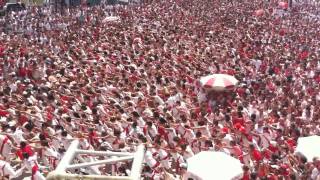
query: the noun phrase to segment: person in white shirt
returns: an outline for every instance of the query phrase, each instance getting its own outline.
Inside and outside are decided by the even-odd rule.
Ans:
[[[168,139],[168,141],[169,145],[174,147],[175,145],[176,147],[176,144],[174,140],[175,137],[177,137],[177,135],[174,128],[165,128],[167,133]]]
[[[143,130],[144,133],[147,138],[150,142],[155,138],[158,132],[156,126],[150,121],[149,120],[146,124],[146,125]]]
[[[0,154],[5,160],[9,161],[12,156],[10,155],[13,145],[11,141],[11,138],[9,136],[5,135],[0,135]]]
[[[193,155],[194,157],[194,152],[193,154],[192,150],[190,146],[186,144],[181,144],[183,145],[180,145],[182,152],[181,152],[184,159],[187,159],[192,157]]]
[[[10,128],[12,133],[8,133],[7,135],[13,138],[15,144],[20,144],[20,142],[25,141],[26,141],[24,137],[24,133],[21,128],[17,128],[13,126]]]
[[[156,160],[153,156],[151,151],[149,150],[147,151],[146,151],[144,160],[148,167],[149,166],[151,169],[156,170],[161,166],[160,162]]]
[[[48,141],[42,141],[41,144],[42,148],[41,149],[41,157],[42,161],[47,168],[48,166],[50,170],[54,170],[58,164],[58,159],[59,153],[53,148],[49,145]]]
[[[3,177],[8,177],[9,179],[10,180],[14,178],[16,178],[22,175],[22,173],[24,169],[25,168],[20,168],[19,170],[15,171],[13,167],[7,162],[2,160],[0,160],[0,176]]]
[[[24,159],[22,163],[24,165],[21,167],[28,169],[30,172],[31,170],[32,175],[31,179],[34,180],[45,180],[46,178],[40,173],[39,166],[37,161],[37,157],[36,155],[29,157],[29,154],[27,153],[23,153],[23,155]]]
[[[133,122],[131,128],[130,133],[129,131],[129,135],[135,138],[138,138],[139,134],[143,134],[143,132],[139,126],[138,126],[137,122]]]
[[[188,125],[185,125],[184,127],[181,125],[179,125],[177,129],[180,135],[180,137],[190,144],[195,137],[194,131],[191,129],[190,128]]]
[[[175,173],[178,174],[182,173],[181,172],[181,165],[187,162],[185,160],[183,157],[180,153],[178,153],[176,149],[172,149],[171,153],[173,164],[176,166],[171,168],[175,169]]]
[[[320,178],[320,158],[318,158],[314,160],[314,166],[315,166],[313,170],[312,171],[310,179],[311,178],[313,180],[319,180]]]
[[[191,142],[191,147],[194,154],[196,154],[202,151],[202,149],[204,146],[204,142],[202,138],[203,138],[202,135],[202,134],[199,130],[196,134],[196,138],[192,140],[194,141]]]
[[[62,131],[61,134],[60,141],[62,144],[65,150],[66,148],[66,151],[69,147],[73,139],[67,132],[68,131]]]
[[[161,174],[158,172],[160,171],[152,170],[152,168],[148,166],[145,166],[144,169],[144,174],[146,178],[154,180],[161,180]]]
[[[154,148],[156,152],[153,154],[156,154],[157,157],[156,158],[160,161],[161,167],[163,167],[165,170],[170,171],[171,166],[170,157],[169,153],[165,150],[166,143],[162,143],[161,140],[159,140],[155,142],[154,147]]]

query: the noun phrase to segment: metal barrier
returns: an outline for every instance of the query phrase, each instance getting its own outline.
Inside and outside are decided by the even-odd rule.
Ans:
[[[88,150],[84,150],[78,149],[79,145],[79,140],[74,140],[71,144],[64,156],[57,167],[54,171],[49,173],[47,177],[48,180],[79,179],[93,179],[116,180],[139,180],[141,175],[142,165],[144,157],[145,149],[144,145],[139,145],[135,153],[119,152],[92,151]],[[129,160],[133,160],[130,176],[112,176],[100,175],[92,168],[90,167],[103,164],[110,164],[118,162],[127,161],[131,161]],[[85,162],[79,155],[95,155],[111,157],[109,156],[115,156],[115,157],[103,160],[98,160],[89,162]],[[91,175],[83,175],[67,173],[67,170],[77,169],[80,168],[85,168],[83,167],[89,168],[95,174]],[[73,160],[77,158],[83,163],[77,164],[72,164]]]

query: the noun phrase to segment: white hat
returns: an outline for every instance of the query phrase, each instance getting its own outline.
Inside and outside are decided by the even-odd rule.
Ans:
[[[7,125],[12,126],[14,126],[18,123],[15,121],[11,121],[7,123],[9,124]]]

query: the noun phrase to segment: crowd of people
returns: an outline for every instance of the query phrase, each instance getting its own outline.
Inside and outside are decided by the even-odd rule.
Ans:
[[[202,151],[221,151],[239,159],[243,164],[243,180],[264,179],[270,180],[291,179],[320,179],[320,158],[309,161],[304,157],[294,153],[298,138],[313,135],[320,135],[320,55],[319,6],[311,3],[302,3],[286,9],[280,8],[277,1],[247,0],[237,1],[215,0],[169,0],[165,1],[146,1],[140,4],[108,6],[105,2],[93,7],[83,5],[75,8],[56,10],[49,6],[29,7],[24,11],[10,13],[1,19],[0,54],[1,71],[0,88],[0,121],[1,125],[0,146],[0,174],[10,179],[30,173],[33,179],[45,179],[46,174],[55,168],[74,139],[78,139],[82,149],[109,151],[134,152],[137,145],[144,143],[146,148],[142,175],[144,179],[180,179],[185,173],[186,159]],[[214,99],[208,98],[199,85],[199,77],[214,73],[225,73],[235,76],[240,82],[233,93],[218,95]],[[129,175],[130,163],[125,162],[111,165],[95,166],[93,172],[105,175]],[[76,169],[75,173],[89,174],[92,169]],[[109,16],[119,17],[118,21],[104,21]],[[90,161],[97,157],[85,156],[85,160]],[[263,13],[257,15],[256,11],[262,9]]]

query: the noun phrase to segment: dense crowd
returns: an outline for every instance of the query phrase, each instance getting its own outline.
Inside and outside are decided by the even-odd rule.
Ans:
[[[304,3],[296,5],[289,9],[280,8],[275,1],[246,0],[240,1],[212,0],[169,0],[165,1],[149,1],[138,5],[120,6],[110,6],[102,2],[100,6],[89,7],[84,5],[76,8],[64,9],[60,14],[50,7],[30,7],[24,11],[10,13],[1,19],[0,54],[1,71],[0,104],[1,127],[0,144],[0,174],[12,178],[30,171],[34,179],[44,179],[46,173],[54,170],[73,139],[80,139],[81,149],[129,152],[134,152],[136,145],[143,143],[147,147],[142,175],[146,179],[156,179],[181,178],[185,172],[186,159],[202,151],[221,151],[239,159],[243,164],[243,180],[256,179],[305,179],[320,180],[320,158],[309,161],[304,157],[294,153],[298,138],[313,135],[320,135],[320,51],[319,10],[317,5]],[[205,93],[199,85],[199,77],[214,73],[223,73],[234,75],[240,82],[234,92]],[[119,163],[111,166],[95,166],[94,172],[111,175],[129,175],[129,163]],[[76,173],[90,174],[90,169],[78,169]],[[116,21],[104,21],[109,16],[121,17]],[[96,157],[85,156],[85,160],[90,161]],[[264,13],[257,15],[256,11],[261,9]]]

